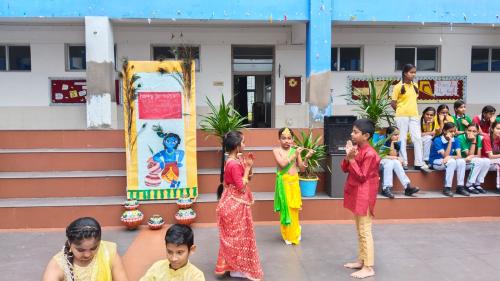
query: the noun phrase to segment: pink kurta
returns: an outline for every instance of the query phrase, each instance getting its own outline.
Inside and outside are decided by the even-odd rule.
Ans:
[[[374,210],[379,184],[379,164],[381,159],[373,148],[368,144],[358,147],[358,153],[354,160],[348,161],[344,159],[341,164],[342,170],[348,174],[344,189],[344,207],[352,211],[355,215],[366,216],[369,209],[371,215],[374,216]]]
[[[229,159],[225,167],[224,182],[225,184],[224,191],[216,209],[217,222],[219,230],[220,248],[215,272],[219,274],[229,271],[236,271],[244,273],[252,280],[258,280],[263,278],[263,272],[261,267],[256,244],[251,208],[253,201],[253,196],[249,186],[243,184],[244,166],[240,161]]]

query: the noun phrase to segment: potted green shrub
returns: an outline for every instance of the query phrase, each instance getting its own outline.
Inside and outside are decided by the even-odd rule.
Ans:
[[[235,110],[230,101],[226,103],[223,95],[221,95],[221,101],[218,106],[214,105],[211,100],[207,98],[207,103],[211,111],[206,115],[201,115],[202,119],[200,125],[201,130],[210,134],[218,138],[221,146],[220,175],[220,182],[223,183],[223,176],[225,156],[225,152],[223,142],[225,134],[231,131],[237,131],[243,129],[248,126],[245,122],[247,118],[242,116]]]
[[[310,129],[308,133],[302,132],[300,133],[300,137],[295,136],[295,145],[305,148],[300,155],[303,159],[308,152],[308,150],[314,150],[312,156],[305,160],[306,168],[304,172],[299,172],[299,182],[301,190],[302,197],[310,197],[315,196],[316,192],[317,185],[318,179],[317,173],[320,167],[326,167],[323,162],[327,155],[326,152],[326,146],[322,142],[322,136],[318,136],[314,137]]]

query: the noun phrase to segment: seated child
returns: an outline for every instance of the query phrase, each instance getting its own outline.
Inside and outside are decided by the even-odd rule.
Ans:
[[[387,128],[386,134],[389,138],[385,144],[384,148],[389,150],[389,154],[382,159],[380,164],[383,169],[383,185],[381,194],[386,197],[393,199],[395,195],[392,193],[393,179],[393,173],[396,173],[396,175],[405,189],[405,196],[411,196],[419,191],[419,187],[412,187],[410,183],[410,179],[406,175],[402,165],[403,159],[399,155],[400,147],[399,134],[399,130],[395,126],[391,126]]]
[[[203,272],[189,262],[188,257],[195,251],[196,247],[194,244],[194,235],[192,230],[189,226],[178,224],[174,224],[166,231],[165,239],[167,259],[161,260],[154,263],[140,280],[141,281],[166,281],[170,280],[187,281],[203,281],[205,280]]]
[[[496,170],[497,174],[496,179],[496,188],[495,192],[500,194],[500,120],[496,120],[492,125],[490,134],[484,135],[482,154],[482,157],[490,159],[491,165],[490,170]]]
[[[432,142],[432,140],[435,135],[435,130],[434,126],[435,126],[434,120],[436,113],[435,107],[428,107],[424,109],[421,118],[421,131],[423,146],[423,157],[424,161],[428,164],[430,149]]]
[[[461,100],[457,100],[454,104],[454,108],[455,114],[454,118],[456,127],[457,127],[457,135],[459,135],[464,134],[467,129],[467,126],[472,123],[472,119],[467,115],[465,114],[466,110],[466,106],[465,102]]]
[[[460,144],[462,156],[466,162],[466,169],[470,171],[466,185],[468,191],[473,194],[486,193],[484,189],[481,186],[484,182],[485,177],[490,167],[490,160],[487,158],[481,158],[481,152],[483,145],[483,136],[479,132],[478,124],[469,123],[464,134],[457,137]]]
[[[437,170],[446,170],[445,182],[443,192],[444,195],[451,197],[453,196],[451,189],[454,171],[457,171],[457,185],[456,190],[457,194],[468,196],[470,195],[464,187],[465,169],[466,164],[464,159],[461,156],[460,145],[458,141],[454,138],[456,127],[453,122],[446,122],[443,127],[441,134],[435,137],[431,146],[431,149],[429,161],[433,168]]]
[[[441,134],[444,124],[448,122],[455,122],[454,118],[450,115],[449,111],[449,107],[445,104],[442,104],[438,106],[434,124],[435,134],[437,135]]]
[[[63,247],[50,261],[41,280],[46,281],[71,281],[75,280],[124,281],[128,280],[123,264],[117,250],[117,245],[112,242],[101,240],[101,236],[102,232],[101,227],[97,220],[91,217],[83,217],[75,220],[68,225],[66,229],[66,241]]]
[[[481,115],[478,115],[474,117],[472,121],[479,126],[480,133],[484,135],[485,135],[489,134],[492,123],[493,122],[495,121],[495,116],[496,110],[493,106],[489,105],[488,105],[484,107],[483,107]]]

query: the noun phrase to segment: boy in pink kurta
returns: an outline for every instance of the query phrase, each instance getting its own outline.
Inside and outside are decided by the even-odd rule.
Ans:
[[[350,140],[346,145],[346,157],[341,164],[342,170],[348,174],[344,189],[344,207],[350,210],[355,216],[359,245],[359,256],[356,262],[348,263],[344,265],[345,267],[360,270],[351,274],[352,277],[359,278],[366,278],[374,275],[374,250],[371,226],[379,183],[379,170],[380,158],[374,149],[370,146],[369,141],[375,130],[373,122],[367,119],[359,119],[354,122],[351,135],[352,143]]]

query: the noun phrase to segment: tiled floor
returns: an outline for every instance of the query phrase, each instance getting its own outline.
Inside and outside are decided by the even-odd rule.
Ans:
[[[402,281],[425,280],[449,280],[486,281],[500,280],[500,220],[423,222],[407,223],[375,223],[374,228],[376,259],[376,276],[365,280]],[[257,241],[266,281],[296,281],[353,280],[349,275],[351,271],[343,268],[343,263],[356,258],[357,240],[353,224],[331,224],[303,223],[303,240],[301,246],[287,246],[280,240],[279,225],[256,225]],[[63,246],[64,233],[61,229],[50,231],[0,231],[0,248],[3,252],[0,256],[0,280],[40,280],[44,267],[52,255]],[[117,242],[125,264],[128,268],[131,281],[137,280],[150,264],[164,255],[162,242],[165,229],[155,232],[144,229],[132,232],[116,228],[104,229],[104,239]],[[217,230],[214,226],[197,226],[195,230],[195,242],[199,248],[190,260],[203,271],[207,280],[219,280],[212,275],[218,249]],[[237,279],[225,278],[229,281]]]

